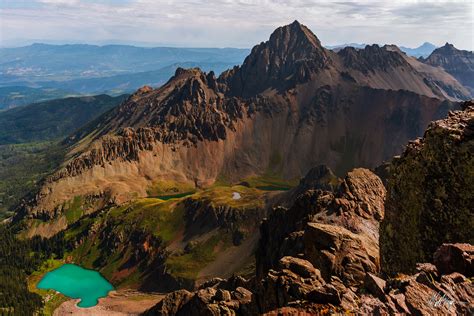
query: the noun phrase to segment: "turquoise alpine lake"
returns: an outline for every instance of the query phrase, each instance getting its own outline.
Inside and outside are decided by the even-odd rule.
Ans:
[[[37,285],[37,289],[50,289],[58,291],[68,297],[81,300],[80,301],[77,306],[85,308],[94,306],[98,304],[98,299],[106,296],[110,291],[114,289],[112,285],[97,271],[85,269],[77,265],[71,264],[65,264],[60,267],[46,274]]]

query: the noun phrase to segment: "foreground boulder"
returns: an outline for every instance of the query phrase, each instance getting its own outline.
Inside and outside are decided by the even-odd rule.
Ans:
[[[337,275],[350,284],[356,284],[364,279],[366,272],[378,273],[378,247],[375,242],[364,236],[360,236],[340,226],[315,223],[308,223],[304,232],[304,247],[306,255],[311,262],[322,269],[324,278],[328,281],[332,275]]]
[[[414,272],[416,262],[430,261],[433,253],[442,243],[457,242],[474,243],[474,120],[474,101],[463,103],[463,111],[450,112],[447,118],[430,124],[422,139],[411,142],[401,156],[392,161],[388,183],[388,193],[385,212],[385,219],[382,224],[380,241],[383,270],[392,275],[401,272]]]
[[[446,274],[457,272],[465,275],[468,277],[474,276],[474,246],[467,244],[443,244],[436,252],[434,255],[434,262],[437,268],[441,273]]]

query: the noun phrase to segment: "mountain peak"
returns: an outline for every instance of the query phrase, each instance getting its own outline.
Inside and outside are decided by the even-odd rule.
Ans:
[[[435,45],[429,42],[424,42],[423,44],[419,46],[419,48],[424,47],[436,47]]]
[[[234,93],[244,97],[251,97],[264,91],[269,88],[280,90],[284,90],[296,84],[308,81],[314,73],[331,63],[328,51],[321,44],[318,38],[305,26],[295,20],[293,23],[277,28],[271,35],[268,41],[255,46],[243,64],[231,78],[229,83]]]
[[[304,25],[300,24],[296,19],[294,22],[288,25],[284,26],[278,28],[272,33],[268,42],[273,48],[279,49],[283,49],[287,52],[294,50],[304,50],[304,52],[309,53],[313,50],[318,49],[316,50],[322,49],[321,43],[314,33],[310,30]]]
[[[446,42],[444,46],[442,47],[447,48],[454,49],[455,48],[454,45],[447,42]]]

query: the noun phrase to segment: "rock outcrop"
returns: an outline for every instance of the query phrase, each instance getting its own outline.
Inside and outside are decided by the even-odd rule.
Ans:
[[[434,255],[434,262],[436,266],[438,271],[443,274],[450,274],[456,272],[458,272],[468,277],[474,277],[474,247],[470,244],[457,244],[444,244],[438,248]]]
[[[290,209],[277,208],[261,226],[262,235],[257,255],[257,274],[249,280],[236,276],[226,280],[218,279],[205,283],[194,292],[180,291],[169,294],[158,304],[144,315],[278,315],[309,314],[328,315],[336,313],[344,313],[360,315],[467,315],[474,311],[474,285],[468,278],[472,273],[473,246],[469,244],[442,244],[434,256],[435,265],[428,263],[419,264],[412,275],[399,275],[395,278],[384,278],[380,272],[378,261],[378,222],[383,219],[385,190],[380,179],[368,170],[356,168],[332,192],[310,189],[302,194]]]
[[[299,196],[292,207],[288,209],[280,207],[262,224],[260,245],[257,251],[257,277],[263,277],[268,270],[274,268],[282,256],[297,256],[305,253],[305,258],[320,269],[323,277],[327,281],[334,275],[340,278],[346,284],[359,284],[364,278],[366,272],[378,273],[380,268],[378,242],[378,233],[379,223],[384,215],[384,205],[385,189],[380,179],[373,173],[365,169],[355,169],[349,173],[342,183],[333,192],[320,190],[308,190]]]
[[[474,103],[468,101],[463,105],[464,111],[450,112],[446,119],[431,123],[422,138],[409,143],[403,154],[391,161],[385,219],[382,224],[381,237],[381,248],[383,260],[383,269],[389,274],[414,271],[416,262],[430,261],[432,254],[441,244],[451,242],[461,242],[474,243],[474,208]]]
[[[459,272],[443,275],[421,270],[414,275],[404,275],[394,279],[383,279],[371,273],[366,273],[363,284],[358,287],[347,287],[336,277],[332,277],[328,283],[321,278],[320,273],[309,261],[293,257],[283,257],[275,270],[270,270],[260,282],[241,280],[238,285],[232,280],[222,280],[210,286],[200,288],[197,292],[180,291],[169,294],[158,304],[143,315],[255,315],[259,314],[270,315],[291,315],[295,314],[310,315],[331,315],[335,313],[362,315],[469,315],[474,311],[473,296],[474,284]]]

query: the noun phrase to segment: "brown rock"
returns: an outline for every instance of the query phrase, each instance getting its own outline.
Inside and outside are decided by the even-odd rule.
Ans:
[[[465,276],[457,272],[454,272],[448,275],[444,275],[441,277],[441,281],[447,283],[451,283],[451,282],[455,284],[464,282],[468,279]]]
[[[382,279],[370,273],[367,273],[365,278],[364,285],[370,292],[371,293],[378,298],[383,301],[386,301],[386,295],[384,290],[386,286],[386,282]]]
[[[458,243],[456,244],[444,244],[440,246],[434,255],[434,262],[437,268],[441,274],[449,274],[453,272],[458,272],[465,275],[465,276],[469,277],[474,275],[474,246],[469,244],[462,244]]]
[[[230,292],[226,290],[218,289],[214,297],[215,300],[220,301],[229,301],[231,300],[231,296]]]
[[[389,309],[387,307],[381,300],[375,297],[370,296],[366,295],[362,295],[359,300],[359,304],[357,308],[357,309],[353,311],[356,312],[360,315],[390,315]]]
[[[316,303],[327,304],[332,304],[337,305],[341,303],[341,293],[331,284],[326,284],[323,286],[315,289],[309,293],[308,298],[312,301]]]
[[[384,206],[386,190],[380,178],[370,171],[362,168],[357,168],[348,173],[341,186],[341,195],[345,198],[355,200],[359,206],[356,210],[358,214],[357,215],[367,218],[374,218],[378,221],[382,220],[384,216]]]
[[[315,267],[319,268],[324,279],[328,281],[331,275],[336,275],[341,277],[346,284],[359,284],[363,282],[367,272],[378,273],[378,245],[363,236],[355,234],[342,227],[338,226],[316,223],[308,223],[304,235],[305,252],[309,260]]]
[[[412,314],[425,316],[438,315],[456,315],[456,309],[452,303],[452,299],[441,296],[435,291],[424,285],[416,282],[412,282],[406,287],[405,296],[405,301],[408,308]]]
[[[306,260],[288,256],[282,258],[279,262],[280,268],[284,269],[288,269],[304,278],[315,278],[323,282],[325,281],[321,277],[320,271],[313,266],[310,262]]]
[[[405,297],[404,295],[400,293],[394,294],[395,293],[390,293],[388,296],[390,300],[394,306],[396,311],[403,314],[410,314],[410,310],[408,308],[406,304]]]
[[[432,276],[433,277],[438,277],[439,275],[439,273],[435,265],[434,265],[430,263],[417,263],[416,266],[416,270],[420,272],[423,272]]]
[[[247,304],[251,302],[252,298],[252,292],[242,287],[238,287],[232,292],[232,296],[242,304]]]
[[[191,292],[184,290],[180,290],[171,293],[165,296],[159,303],[143,314],[145,316],[167,316],[176,315],[181,308],[190,300],[193,295]]]

